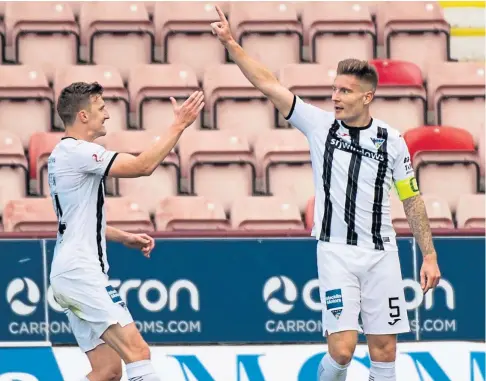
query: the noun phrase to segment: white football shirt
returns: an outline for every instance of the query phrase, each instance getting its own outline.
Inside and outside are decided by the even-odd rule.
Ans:
[[[290,124],[305,134],[309,143],[315,188],[314,224],[312,234],[316,239],[328,242],[340,243],[381,250],[396,250],[396,234],[392,225],[390,210],[390,190],[393,184],[403,180],[414,181],[414,174],[407,146],[399,132],[380,120],[372,119],[368,126],[358,128],[354,127],[348,128],[344,122],[336,120],[333,113],[327,112],[307,103],[295,95],[291,111],[287,118]]]
[[[117,153],[105,150],[102,146],[95,143],[65,137],[55,147],[48,160],[48,175],[51,199],[59,221],[57,238],[51,270],[51,277],[76,269],[83,269],[89,272],[95,272],[107,274],[109,267],[107,260],[105,233],[106,223],[104,207],[104,188],[103,179],[108,173]]]

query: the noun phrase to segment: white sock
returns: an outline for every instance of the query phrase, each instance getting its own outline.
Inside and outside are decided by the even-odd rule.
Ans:
[[[345,381],[346,379],[347,370],[349,363],[345,365],[340,365],[331,357],[329,353],[326,354],[321,361],[318,368],[318,381]]]
[[[126,365],[127,377],[129,381],[160,381],[160,378],[156,374],[152,364],[150,360],[143,360],[131,363]]]
[[[377,362],[371,361],[371,364],[369,381],[396,381],[395,362]]]
[[[86,377],[85,377],[80,381],[91,381]]]

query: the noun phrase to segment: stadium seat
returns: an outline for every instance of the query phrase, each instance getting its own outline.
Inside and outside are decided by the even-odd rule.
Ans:
[[[248,143],[244,138],[224,131],[191,131],[187,130],[180,139],[179,150],[181,165],[181,180],[185,180],[187,190],[193,195],[203,196],[220,202],[227,212],[233,200],[238,197],[252,195],[255,189],[255,182],[256,168],[254,156]]]
[[[235,38],[250,56],[261,62],[275,73],[285,64],[301,62],[302,56],[303,38],[302,27],[295,6],[290,2],[277,2],[264,1],[260,2],[230,2],[230,24]]]
[[[376,55],[376,34],[375,27],[366,3],[340,2],[324,2],[309,2],[303,8],[302,20],[304,29],[304,44],[310,47],[311,62],[324,63],[330,66],[337,66],[338,62],[349,57],[349,52],[353,52],[353,57],[364,60],[372,60]]]
[[[155,230],[150,218],[148,211],[143,209],[138,202],[126,197],[105,197],[104,202],[107,225],[126,231],[141,232],[153,231]]]
[[[315,196],[313,195],[308,199],[304,216],[305,228],[308,229],[312,229],[314,225],[314,212],[315,200]]]
[[[87,48],[88,63],[115,66],[120,72],[124,80],[126,80],[131,66],[137,64],[147,64],[154,61],[154,28],[143,2],[107,2],[97,1],[95,2],[83,2],[80,14],[80,24],[82,36],[82,44]]]
[[[486,158],[485,141],[485,134],[481,134],[479,137],[478,150],[478,154],[480,166],[480,173],[483,178],[485,175]]]
[[[150,65],[136,65],[130,71],[129,82],[128,87],[131,101],[130,105],[131,111],[135,115],[136,122],[133,124],[143,129],[155,129],[159,130],[170,126],[174,118],[173,113],[173,108],[171,103],[169,97],[174,97],[178,102],[182,102],[188,98],[193,92],[199,89],[197,78],[195,74],[188,65],[181,64],[167,65],[161,65],[154,64]],[[201,119],[199,116],[192,126],[199,128],[201,125]]]
[[[0,129],[9,131],[18,135],[21,140],[24,150],[28,146],[30,136],[37,131],[49,131],[52,124],[53,106],[54,102],[53,93],[43,72],[37,67],[26,65],[0,65]]]
[[[281,197],[286,199],[298,206],[299,210],[304,213],[308,199],[312,196],[314,192],[313,179],[309,147],[306,137],[299,131],[295,129],[276,129],[260,135],[254,147],[257,166],[257,178],[262,180],[263,185],[262,189],[266,194]]]
[[[479,165],[472,135],[468,131],[458,128],[444,126],[440,127],[432,126],[424,126],[407,131],[403,136],[409,149],[418,184],[422,194],[436,194],[446,199],[452,212],[455,213],[459,196],[466,194],[474,194],[479,191]]]
[[[29,147],[29,159],[30,179],[37,179],[37,188],[36,190],[39,195],[48,196],[49,194],[49,189],[47,171],[47,161],[52,151],[64,135],[62,132],[38,132],[33,134],[30,140]]]
[[[137,178],[108,178],[106,182],[106,186],[110,193],[136,200],[140,204],[142,208],[154,215],[157,202],[160,198],[177,194],[179,189],[179,163],[178,156],[172,151],[163,162],[151,175]],[[118,152],[123,152],[137,155],[151,147],[156,140],[164,139],[164,134],[155,130],[148,131],[119,131],[107,134],[105,141],[105,146],[107,150]]]
[[[63,88],[74,82],[99,82],[104,88],[103,96],[110,119],[105,122],[105,126],[108,131],[124,130],[128,128],[129,98],[127,89],[123,86],[123,81],[119,72],[115,67],[102,65],[74,65],[60,68],[56,71],[54,86],[56,99],[58,98]],[[56,116],[55,125],[59,128],[65,128],[56,111]]]
[[[51,198],[43,197],[37,198],[23,198],[9,201],[4,208],[3,218],[4,232],[39,232],[43,231],[54,232],[58,230],[58,223]]]
[[[444,18],[443,12],[440,6],[437,2],[404,2],[388,1],[383,3],[382,8],[383,15],[385,55],[390,59],[411,61],[420,67],[423,73],[426,74],[429,62],[438,61],[447,61],[450,57],[450,46],[449,42],[450,26]]]
[[[189,65],[196,74],[199,80],[202,80],[204,71],[207,66],[226,63],[225,49],[217,38],[212,34],[211,23],[218,20],[218,15],[215,9],[214,3],[198,2],[193,1],[187,2],[155,2],[154,20],[156,35],[156,45],[161,48],[162,62],[172,64],[180,64]]]
[[[79,28],[69,3],[31,1],[27,2],[7,2],[5,14],[5,24],[7,32],[7,45],[12,47],[14,61],[23,64],[39,65],[47,76],[49,80],[53,80],[55,68],[59,65],[72,65],[77,63],[79,58],[79,47],[80,37]]]
[[[204,197],[196,196],[174,196],[165,198],[158,203],[155,218],[156,226],[158,231],[202,230],[226,230],[230,228],[223,206],[220,204]]]
[[[332,100],[332,88],[336,73],[336,67],[334,66],[319,64],[291,64],[283,67],[280,73],[280,82],[293,93],[301,98],[306,102],[327,111],[334,111],[334,106]],[[278,126],[288,126],[289,124],[284,118],[284,116],[279,114],[278,121]]]
[[[305,228],[299,212],[299,208],[295,205],[290,203],[284,198],[268,196],[258,196],[256,197],[251,197],[235,198],[231,208],[231,223],[233,229],[244,230],[301,230]]]
[[[377,70],[379,77],[378,87],[373,101],[371,105],[371,111],[373,116],[381,120],[402,132],[414,127],[424,125],[427,121],[426,91],[423,85],[423,80],[421,72],[418,66],[410,62],[403,61],[383,60],[376,59],[370,62]]]
[[[483,229],[486,227],[485,220],[485,194],[466,194],[460,196],[458,204],[456,216],[457,224],[457,228],[476,228]]]
[[[454,225],[450,208],[446,199],[437,195],[429,194],[427,195],[423,195],[422,198],[425,204],[428,217],[431,229],[454,229]],[[409,224],[404,209],[403,204],[393,190],[390,198],[392,223],[394,228],[397,229],[409,230]]]
[[[436,120],[436,124],[453,126],[465,128],[473,134],[476,142],[479,140],[479,137],[485,134],[485,72],[484,63],[474,62],[445,62],[439,63],[431,64],[427,81],[429,106],[429,110],[435,110]]]
[[[243,130],[247,125],[252,124],[266,128],[275,124],[275,109],[272,104],[268,101],[260,91],[255,88],[245,77],[240,70],[237,65],[231,64],[208,67],[204,74],[203,87],[205,95],[205,103],[208,116],[206,125],[213,128],[224,129],[226,125],[231,126],[231,130]]]
[[[20,139],[14,134],[10,132],[0,130],[0,215],[5,205],[8,200],[21,198],[27,196],[28,172],[28,165]]]

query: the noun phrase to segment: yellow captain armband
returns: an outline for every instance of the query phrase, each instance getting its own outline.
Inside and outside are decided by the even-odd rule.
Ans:
[[[416,179],[415,177],[411,177],[406,179],[400,180],[395,182],[395,186],[399,197],[401,201],[402,201],[420,194]]]

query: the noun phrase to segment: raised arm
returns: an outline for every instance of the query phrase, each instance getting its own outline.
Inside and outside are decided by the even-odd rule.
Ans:
[[[294,95],[278,81],[271,71],[266,68],[266,67],[249,56],[238,43],[234,40],[227,20],[224,14],[220,8],[216,5],[216,10],[219,15],[220,21],[211,24],[213,32],[225,47],[233,60],[238,66],[247,79],[258,89],[272,102],[282,115],[286,117],[290,114],[294,100]]]
[[[125,153],[119,153],[114,160],[107,174],[108,176],[118,178],[131,178],[151,175],[154,171],[171,151],[177,143],[184,130],[193,123],[204,106],[204,97],[202,92],[196,91],[181,105],[178,106],[174,98],[170,98],[174,108],[175,119],[165,135],[152,146],[137,156]]]

